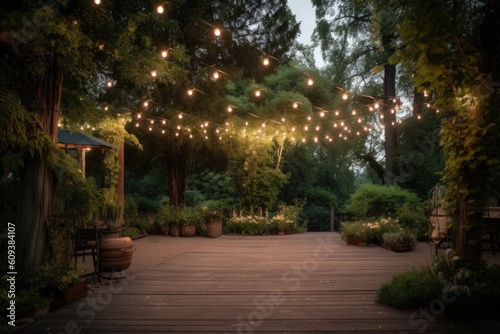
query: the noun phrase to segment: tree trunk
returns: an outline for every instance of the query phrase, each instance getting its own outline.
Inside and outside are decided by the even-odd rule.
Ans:
[[[395,65],[386,64],[384,67],[384,102],[382,110],[384,117],[385,150],[386,165],[385,184],[392,184],[397,174],[396,164],[394,160],[397,146],[397,138],[395,124],[396,126],[396,113],[394,109],[395,87],[396,69]]]
[[[21,178],[21,185],[17,218],[17,247],[19,256],[17,270],[23,273],[27,273],[43,262],[48,249],[47,219],[51,217],[53,197],[56,179],[47,161],[48,152],[25,159],[25,166]],[[63,73],[57,70],[52,62],[44,72],[38,75],[27,73],[21,79],[21,97],[23,105],[31,112],[37,113],[43,130],[51,136],[57,143],[58,133],[58,126],[63,79]]]
[[[167,162],[168,175],[169,189],[170,201],[170,205],[174,207],[184,207],[186,200],[187,170],[188,164],[186,157],[180,152],[174,149],[175,150],[170,151],[169,158]]]

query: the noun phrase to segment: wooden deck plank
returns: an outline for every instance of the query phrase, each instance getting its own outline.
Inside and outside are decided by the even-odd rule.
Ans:
[[[53,313],[19,332],[34,333],[289,333],[374,333],[392,333],[424,331],[430,333],[493,333],[499,330],[491,327],[491,323],[469,322],[454,323],[441,316],[428,320],[416,310],[397,310],[375,304],[376,291],[395,274],[425,263],[425,252],[420,253],[418,261],[410,253],[398,254],[376,246],[362,247],[344,245],[337,233],[306,233],[297,235],[256,237],[226,236],[205,242],[199,247],[181,252],[150,268],[128,276],[107,289],[103,289],[81,301]]]

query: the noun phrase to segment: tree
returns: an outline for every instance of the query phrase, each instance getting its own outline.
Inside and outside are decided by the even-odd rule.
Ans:
[[[166,79],[173,72],[155,51],[146,33],[149,24],[155,20],[155,16],[142,1],[130,1],[125,5],[115,1],[108,1],[101,6],[89,1],[72,1],[60,0],[42,3],[33,1],[3,1],[2,6],[3,13],[0,19],[0,29],[1,65],[4,72],[9,74],[3,85],[28,113],[36,116],[40,131],[50,137],[53,142],[57,142],[58,126],[61,114],[71,115],[70,106],[80,104],[87,100],[94,100],[102,89],[97,88],[97,83],[126,76],[129,82],[146,84],[150,79],[144,79],[144,70],[151,66],[163,71]],[[47,234],[46,221],[52,214],[52,200],[57,176],[54,172],[53,152],[46,146],[37,151],[32,151],[25,155],[19,203],[17,236],[19,272],[28,272],[44,260],[47,246]],[[89,109],[90,113],[103,113],[99,110]],[[69,108],[65,110],[62,103],[65,99]]]
[[[316,9],[316,14],[318,21],[315,31],[316,38],[321,42],[323,56],[328,63],[326,70],[330,73],[333,81],[346,88],[358,85],[366,85],[366,81],[373,75],[373,68],[377,71],[384,70],[382,94],[372,92],[374,99],[380,102],[381,117],[384,128],[385,170],[382,182],[389,184],[393,184],[398,174],[395,158],[397,149],[396,116],[396,111],[400,102],[396,97],[396,64],[391,59],[396,49],[395,18],[389,5],[379,7],[374,11],[374,7],[368,2],[357,1],[311,0]],[[360,153],[356,156],[369,164],[382,179],[380,165],[372,154]],[[374,34],[370,40],[370,30]],[[364,90],[362,94],[370,94]]]
[[[500,3],[496,1],[433,1],[424,1],[399,3],[401,12],[401,23],[398,31],[406,47],[399,52],[404,66],[414,72],[413,82],[420,92],[429,92],[433,100],[433,108],[443,114],[441,125],[440,140],[446,160],[443,175],[447,188],[446,194],[448,206],[454,222],[454,250],[464,261],[478,264],[481,258],[480,237],[480,222],[489,194],[485,192],[488,183],[494,176],[499,156],[494,148],[499,139],[498,123],[500,112],[499,96],[500,69],[498,56],[500,41],[497,31],[500,27]]]
[[[164,48],[168,50],[167,62],[177,62],[175,51],[178,47],[184,48],[187,60],[183,65],[185,77],[181,80],[156,82],[146,93],[137,98],[149,105],[140,108],[141,120],[156,122],[159,127],[148,125],[151,130],[139,130],[138,134],[144,141],[148,135],[157,141],[157,154],[166,160],[170,201],[171,206],[184,206],[186,201],[186,189],[189,167],[193,161],[200,163],[218,163],[227,159],[226,151],[230,151],[235,141],[218,139],[223,135],[216,133],[224,128],[227,105],[224,88],[229,79],[242,78],[252,78],[259,80],[274,69],[280,63],[285,63],[290,57],[290,50],[299,28],[285,1],[281,0],[244,2],[238,1],[196,1],[169,3],[170,14],[175,20],[172,29],[166,31],[163,39],[165,43]],[[266,68],[261,61],[267,57],[272,60],[270,65]]]

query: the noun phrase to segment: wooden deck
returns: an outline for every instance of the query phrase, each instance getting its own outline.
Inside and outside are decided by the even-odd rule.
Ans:
[[[375,304],[376,290],[395,274],[425,263],[431,251],[426,249],[407,253],[395,253],[377,246],[361,247],[344,245],[337,233],[305,233],[285,236],[226,236],[216,239],[206,239],[198,247],[179,253],[150,268],[129,276],[83,300],[53,313],[20,331],[27,333],[295,333],[427,333],[499,333],[498,323],[488,322],[451,322],[445,317],[412,310],[397,310]]]

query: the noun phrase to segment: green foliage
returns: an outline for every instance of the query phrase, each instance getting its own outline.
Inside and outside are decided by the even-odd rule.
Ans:
[[[396,216],[399,221],[400,225],[407,230],[412,231],[419,237],[423,237],[428,235],[428,230],[429,226],[428,221],[423,208],[421,205],[413,206],[409,203],[404,203],[402,207],[398,211]]]
[[[353,196],[352,194],[351,201],[346,210],[357,218],[370,218],[396,216],[398,212],[403,206],[406,203],[413,207],[420,207],[420,203],[418,197],[413,193],[396,186],[385,186],[370,184],[363,184]]]
[[[270,233],[270,224],[268,220],[264,217],[255,216],[249,215],[251,216],[232,217],[225,222],[223,226],[223,234],[231,234],[254,235],[264,235]]]
[[[401,309],[415,309],[421,307],[428,307],[431,301],[439,296],[436,290],[436,286],[438,283],[430,271],[426,268],[422,269],[408,271],[394,276],[390,282],[384,284],[377,292],[377,303],[378,303]]]
[[[387,232],[382,234],[382,240],[383,244],[389,245],[391,246],[395,246],[403,244],[408,244],[411,248],[415,247],[417,243],[417,239],[415,235],[412,233],[404,229],[400,229],[399,231],[395,232]]]
[[[281,186],[287,182],[288,177],[273,166],[273,159],[271,153],[272,147],[269,143],[247,140],[245,149],[242,153],[241,159],[238,164],[235,163],[232,167],[231,173],[239,187],[239,189],[243,195],[242,201],[242,205],[246,207],[255,207],[272,208],[277,201],[278,194]]]
[[[300,215],[301,219],[307,223],[307,231],[330,231],[330,208],[321,206],[311,205],[307,205],[303,210]]]
[[[345,240],[349,237],[355,237],[363,239],[364,241],[381,245],[382,243],[383,235],[387,233],[392,233],[399,232],[402,228],[398,221],[394,219],[388,219],[383,218],[375,220],[359,220],[341,223],[340,230],[342,239]]]
[[[14,93],[2,91],[0,94],[0,129],[2,129],[2,134],[0,137],[0,157],[9,151],[16,152],[20,152],[29,156],[33,156],[47,150],[51,147],[52,140],[47,134],[43,132],[39,120],[35,114],[29,112],[20,104],[20,100]]]

